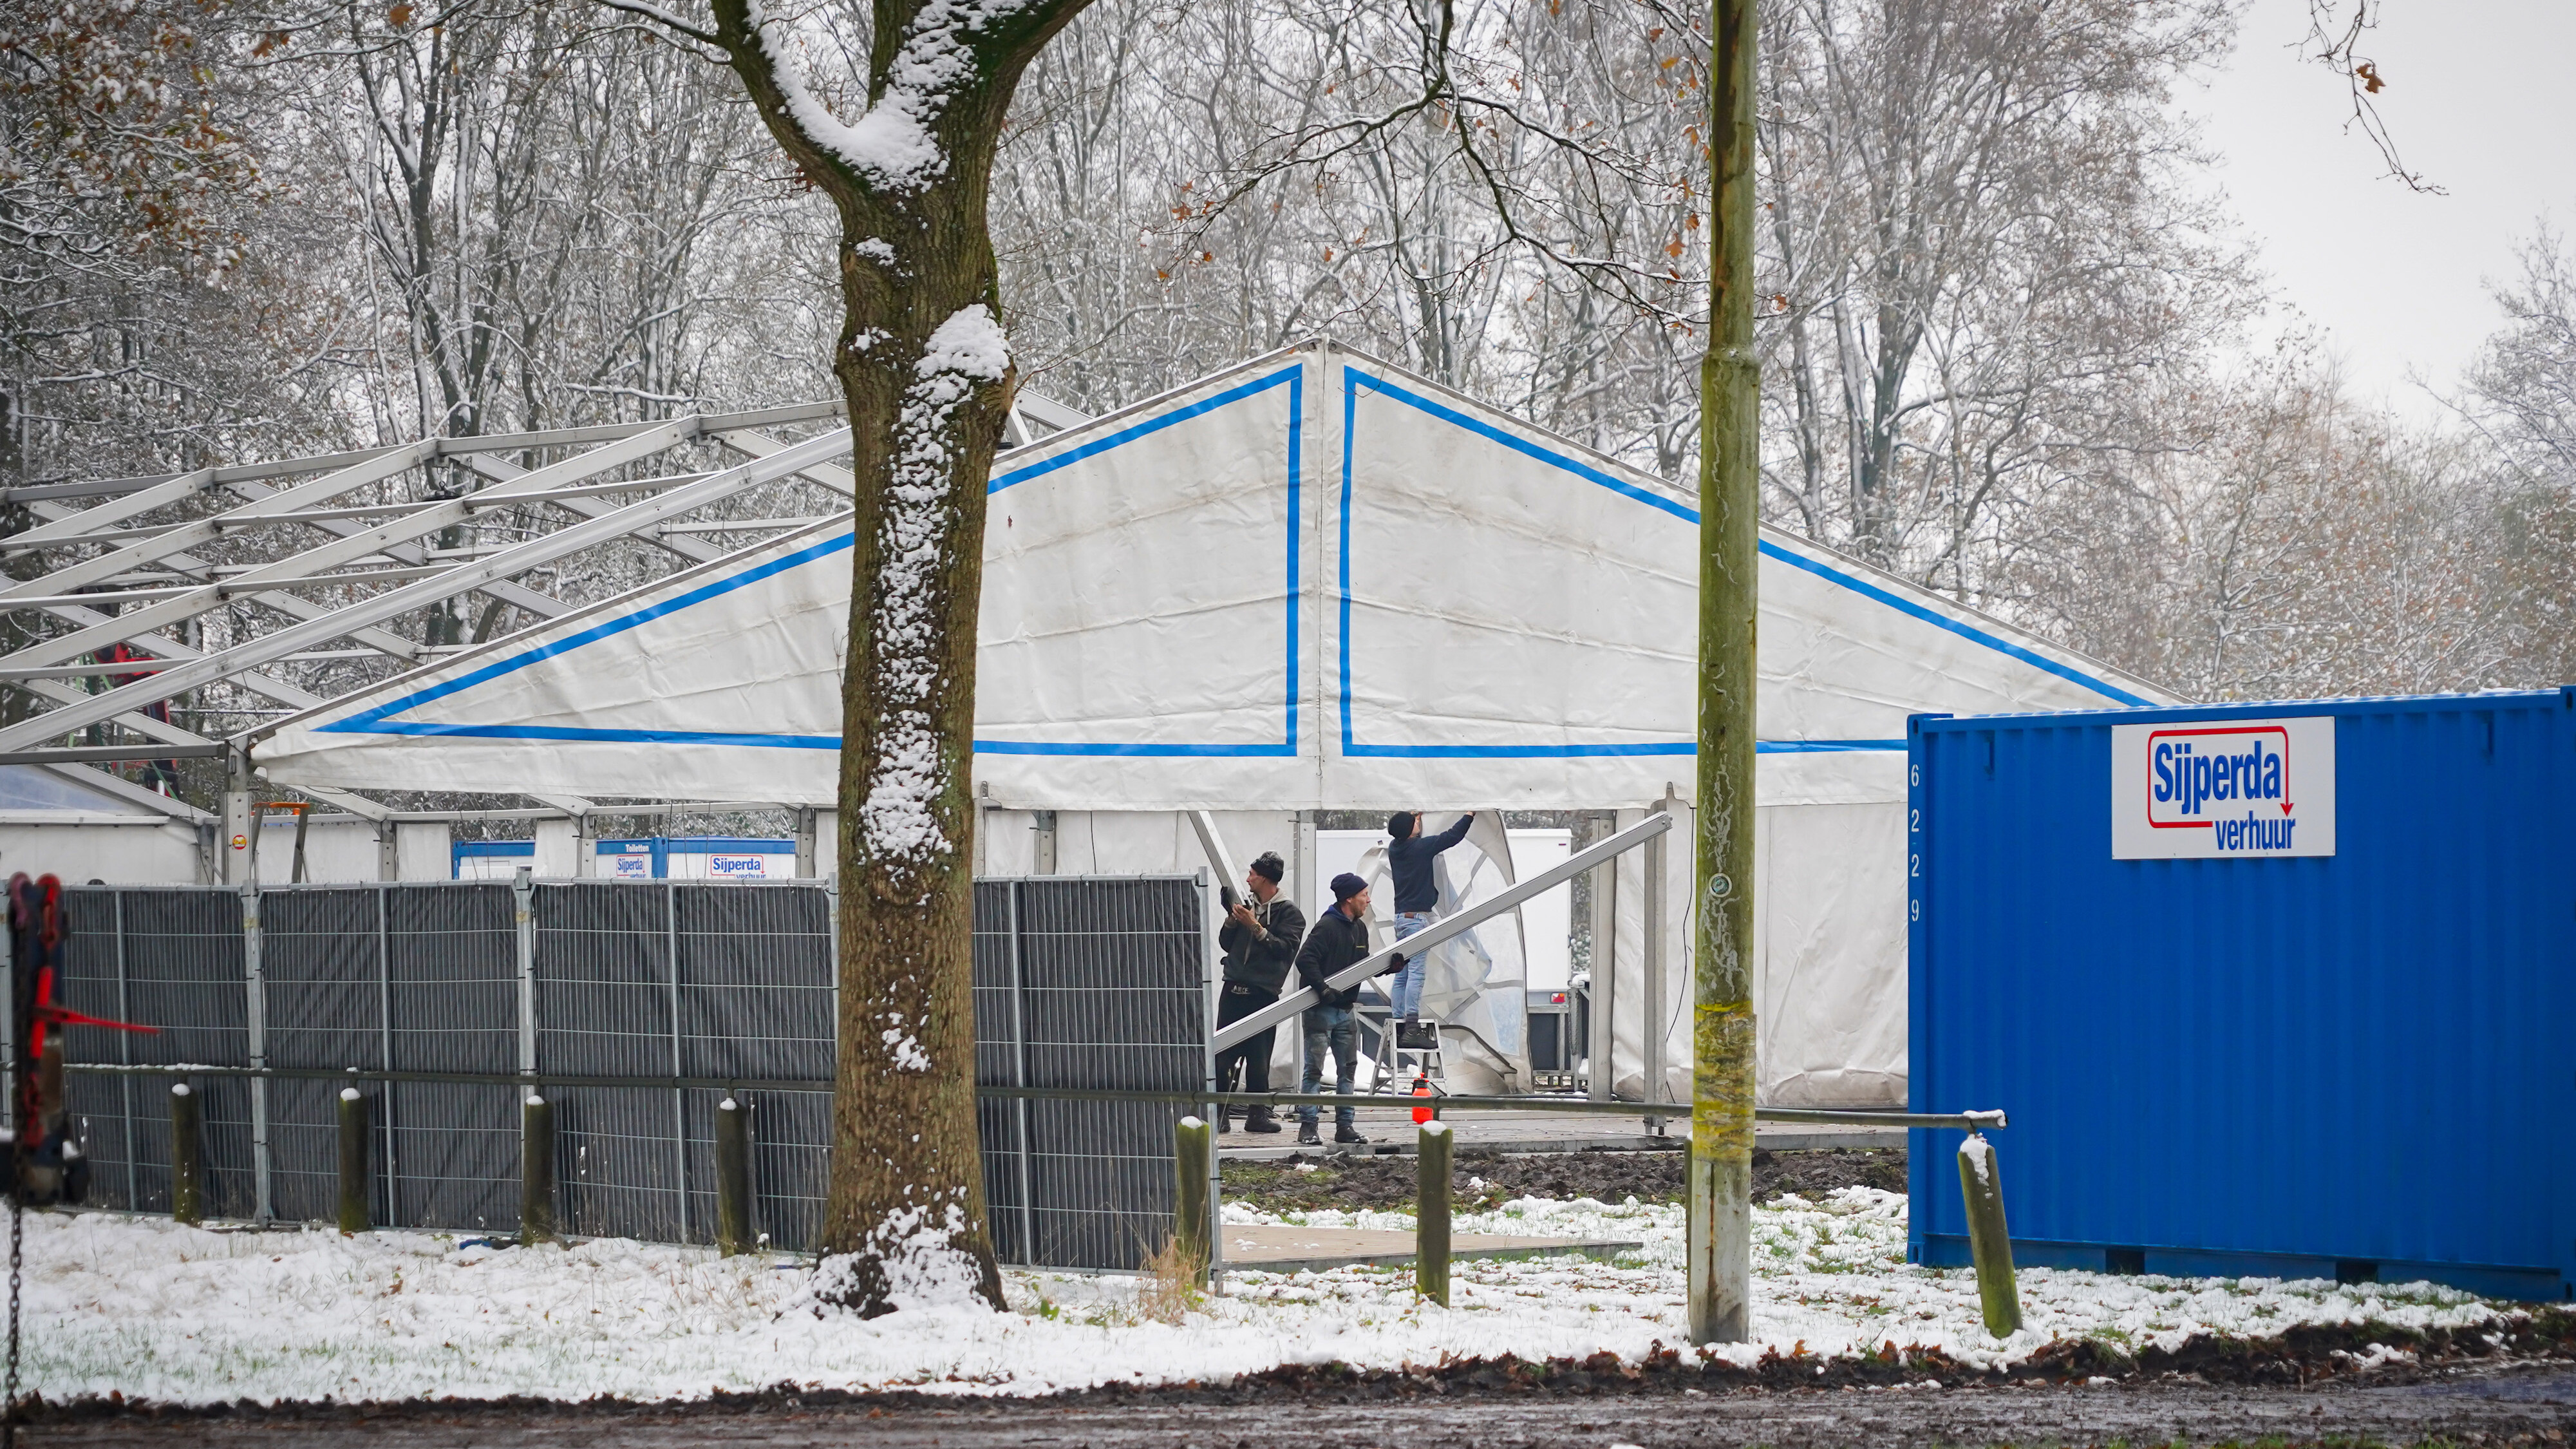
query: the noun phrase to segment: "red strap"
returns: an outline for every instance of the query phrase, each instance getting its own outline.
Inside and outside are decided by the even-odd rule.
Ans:
[[[37,1014],[40,1020],[66,1024],[88,1025],[144,1034],[159,1034],[160,1027],[101,1018],[48,1004],[37,1007]]]

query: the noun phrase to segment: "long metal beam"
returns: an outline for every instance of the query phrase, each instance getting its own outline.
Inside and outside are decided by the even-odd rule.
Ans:
[[[175,526],[147,540],[131,543],[94,558],[61,566],[40,577],[0,590],[0,603],[24,597],[66,593],[222,537],[225,528],[251,526],[274,514],[290,511],[388,479],[436,456],[435,444],[414,444],[310,482],[278,491],[209,516]],[[75,514],[45,528],[70,528],[88,515]],[[13,540],[21,546],[38,539],[39,529]]]
[[[204,486],[228,485],[243,481],[295,476],[353,466],[413,443],[265,463],[226,465],[187,474],[143,475],[66,484],[46,484],[0,489],[0,503],[22,503],[124,495],[207,474]],[[442,458],[609,442],[658,425],[651,421],[515,433],[431,439]],[[702,415],[707,432],[769,427],[838,418],[846,409],[840,400]],[[96,507],[81,511],[84,517],[97,513]]]
[[[0,751],[31,747],[127,710],[132,703],[158,699],[351,634],[352,630],[480,586],[484,581],[508,578],[594,545],[705,506],[739,490],[794,473],[849,448],[849,429],[839,428],[767,458],[751,461],[698,482],[541,536],[433,579],[393,588],[177,668],[0,729]],[[85,631],[12,655],[7,662],[17,665],[59,662],[71,640],[108,631]],[[669,444],[642,435],[613,446],[613,451],[647,452]],[[139,612],[174,611],[189,601],[180,600]],[[552,470],[540,469],[525,476],[537,478]],[[68,653],[87,652],[85,642]]]
[[[200,469],[32,528],[14,536],[21,545],[71,540],[110,523],[120,521],[161,506],[183,500],[216,486],[214,469]]]
[[[141,633],[162,629],[221,606],[233,598],[258,592],[260,585],[299,578],[375,553],[387,544],[408,540],[467,519],[461,500],[452,501],[300,551],[219,585],[208,585],[188,595],[148,606],[99,626],[39,641],[0,660],[11,665],[59,663]],[[692,438],[696,430],[695,418],[664,424],[501,484],[481,495],[486,500],[505,491],[527,491],[573,480],[644,458]],[[435,597],[443,598],[463,590],[449,589]],[[371,624],[390,614],[363,621]]]
[[[1377,952],[1327,979],[1326,985],[1334,991],[1348,990],[1381,973],[1398,961],[1436,947],[1491,918],[1671,830],[1675,817],[1659,811],[1532,877],[1502,891],[1486,901],[1441,920],[1392,947]],[[1312,987],[1302,987],[1271,1004],[1216,1031],[1211,1048],[1221,1051],[1291,1019],[1318,1002]],[[0,735],[0,748],[8,742]]]
[[[0,752],[0,765],[38,765],[145,762],[163,759],[221,757],[229,747],[219,741],[195,744],[169,743],[63,748]]]

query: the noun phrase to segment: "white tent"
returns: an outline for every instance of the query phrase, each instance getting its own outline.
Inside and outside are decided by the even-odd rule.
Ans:
[[[1019,869],[1028,852],[1016,812],[1089,812],[1093,870],[1151,870],[1204,861],[1171,811],[1222,810],[1240,850],[1294,845],[1294,812],[1357,808],[1643,809],[1692,789],[1698,519],[1693,495],[1381,363],[1311,341],[1003,455],[989,488],[974,771],[991,869]],[[796,532],[278,723],[255,747],[260,766],[287,785],[543,792],[831,804],[837,783],[838,675],[847,630],[847,517]],[[1905,1046],[1902,813],[1905,716],[2171,702],[2155,688],[1782,532],[1761,540],[1759,854],[1761,1063],[1767,1100],[1838,1105],[1902,1100]],[[1645,930],[1643,862],[1631,853],[1618,892],[1616,1076],[1641,1086],[1646,936],[1662,938],[1667,1087],[1686,1099],[1687,849],[1665,851],[1664,928]]]

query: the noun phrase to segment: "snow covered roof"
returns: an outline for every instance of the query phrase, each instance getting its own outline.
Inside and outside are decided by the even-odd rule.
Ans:
[[[1001,456],[989,488],[973,772],[980,797],[1020,808],[1112,809],[1634,805],[1691,785],[1698,517],[1694,495],[1387,365],[1318,340],[1250,361],[1133,408],[1073,425]],[[514,790],[828,804],[837,793],[838,679],[847,621],[849,522],[845,513],[287,719],[256,735],[255,757],[278,782],[302,787]],[[2006,712],[2174,702],[2153,686],[1782,532],[1761,538],[1760,706],[1765,799],[1883,799],[1910,712]]]

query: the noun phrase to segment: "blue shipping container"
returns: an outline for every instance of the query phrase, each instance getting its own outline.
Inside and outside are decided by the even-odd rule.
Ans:
[[[2016,1258],[2025,1265],[2200,1275],[2428,1279],[2505,1297],[2576,1295],[2576,687],[2560,691],[1967,718],[1920,716],[1909,724],[1910,1089],[1914,1111],[2005,1108],[2012,1126],[1996,1137]],[[1968,1262],[1953,1132],[1915,1131],[1911,1161],[1913,1256],[1936,1266]]]

